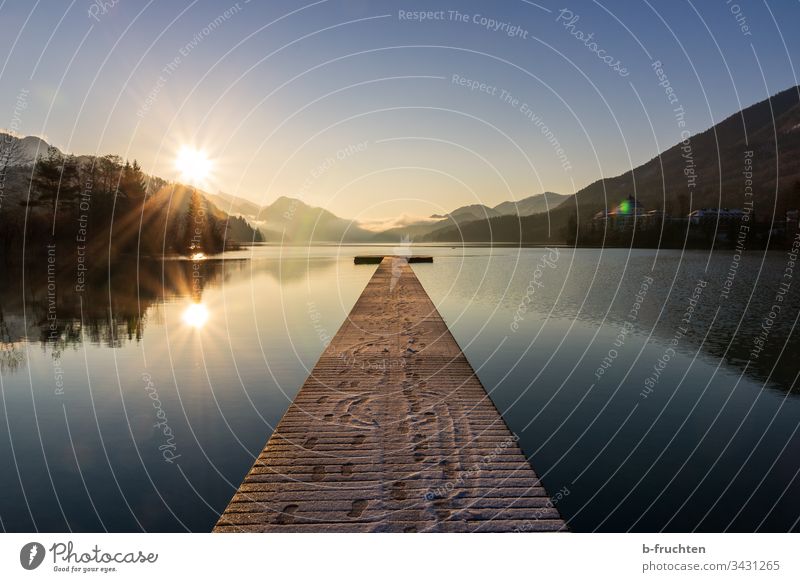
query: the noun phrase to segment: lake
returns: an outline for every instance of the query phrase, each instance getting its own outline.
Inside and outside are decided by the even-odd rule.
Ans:
[[[661,251],[637,249],[563,249],[418,246],[413,252],[435,256],[433,263],[412,266],[509,425],[574,531],[787,531],[800,529],[800,403],[798,385],[800,284],[786,285],[786,252],[751,253],[740,260],[728,251]],[[204,260],[121,261],[89,275],[83,293],[74,292],[75,274],[69,269],[50,274],[45,263],[33,264],[0,294],[0,520],[5,531],[209,531],[325,347],[325,342],[334,335],[374,271],[375,265],[353,265],[354,254],[392,253],[392,247],[281,247],[264,245]]]

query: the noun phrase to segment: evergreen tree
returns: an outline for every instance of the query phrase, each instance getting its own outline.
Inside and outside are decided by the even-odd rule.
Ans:
[[[131,165],[127,160],[122,170],[122,176],[120,182],[119,194],[127,198],[134,199],[145,197],[146,189],[146,180],[141,168],[135,159]]]
[[[37,203],[49,203],[55,213],[57,201],[67,204],[71,204],[75,202],[80,192],[80,184],[77,160],[74,156],[64,156],[55,147],[49,147],[47,154],[37,160],[33,181],[33,186],[38,198]]]
[[[185,253],[190,255],[199,252],[203,252],[203,245],[204,225],[206,217],[203,209],[201,196],[196,189],[192,189],[190,195],[185,218],[184,232],[182,250]]]
[[[563,236],[565,241],[567,245],[576,245],[578,240],[578,228],[577,217],[575,213],[571,213],[567,222],[567,223],[563,229]]]
[[[122,161],[120,157],[115,155],[106,155],[98,160],[99,188],[103,191],[109,193],[114,192],[121,178],[120,174],[122,170]]]

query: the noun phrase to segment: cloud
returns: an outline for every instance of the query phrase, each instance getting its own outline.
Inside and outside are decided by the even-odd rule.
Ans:
[[[408,214],[403,214],[396,217],[371,219],[357,222],[361,228],[371,231],[378,232],[394,228],[409,226],[413,224],[426,224],[438,222],[438,220],[429,216],[425,216]]]

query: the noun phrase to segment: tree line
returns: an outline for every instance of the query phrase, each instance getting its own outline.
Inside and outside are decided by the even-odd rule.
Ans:
[[[137,160],[125,160],[116,155],[75,157],[51,147],[32,164],[20,163],[19,140],[0,143],[0,252],[5,260],[23,260],[22,249],[27,253],[43,249],[45,244],[60,243],[60,254],[87,254],[95,258],[105,255],[131,254],[156,257],[171,254],[217,253],[233,245],[235,240],[260,239],[243,219],[230,217],[212,205],[195,189],[145,174]]]

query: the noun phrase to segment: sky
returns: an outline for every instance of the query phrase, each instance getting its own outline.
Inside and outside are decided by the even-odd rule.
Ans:
[[[401,215],[425,216],[476,203],[492,205],[546,191],[570,194],[602,177],[618,176],[680,141],[683,132],[699,133],[742,108],[798,84],[800,3],[792,1],[543,1],[368,1],[364,0],[268,1],[0,0],[0,125],[21,134],[41,136],[64,151],[80,154],[116,154],[139,161],[148,173],[176,180],[175,156],[184,146],[204,151],[213,169],[203,186],[264,204],[288,195],[349,218],[370,221]],[[682,110],[682,126],[674,110]]]

